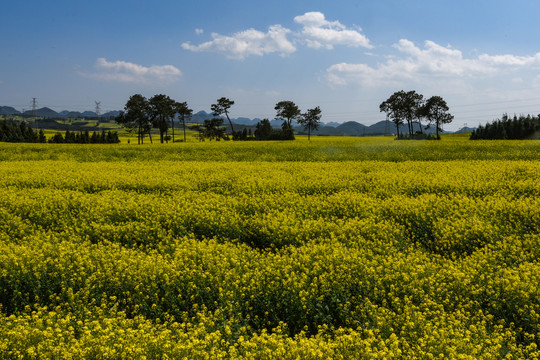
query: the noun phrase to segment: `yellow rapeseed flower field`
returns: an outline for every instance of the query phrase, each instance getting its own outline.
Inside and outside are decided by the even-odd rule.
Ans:
[[[0,144],[0,358],[11,359],[386,359],[540,359],[540,145],[535,141],[469,141],[457,135],[438,141],[395,141],[385,138],[317,138],[287,142],[220,142],[130,145]]]

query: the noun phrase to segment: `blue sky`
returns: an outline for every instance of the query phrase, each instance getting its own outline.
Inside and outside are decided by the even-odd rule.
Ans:
[[[195,111],[206,110],[220,97],[224,96],[236,101],[230,112],[233,117],[275,117],[274,105],[281,100],[293,100],[303,109],[321,106],[324,122],[343,122],[352,120],[372,124],[385,118],[379,111],[379,104],[397,90],[415,90],[425,96],[440,95],[446,100],[456,120],[448,129],[477,125],[500,117],[503,112],[540,114],[540,2],[523,0],[505,1],[380,0],[376,1],[252,1],[240,0],[218,1],[21,1],[4,3],[0,25],[0,105],[13,106],[19,110],[31,108],[31,98],[36,97],[40,107],[46,106],[56,110],[93,110],[95,101],[100,101],[102,111],[122,109],[129,96],[139,92],[148,97],[162,92],[179,101],[186,101]]]

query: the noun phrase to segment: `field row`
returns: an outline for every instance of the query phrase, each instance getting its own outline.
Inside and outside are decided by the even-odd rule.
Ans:
[[[364,138],[332,137],[315,137],[308,141],[301,135],[294,141],[250,141],[244,142],[222,141],[214,141],[179,143],[135,145],[133,138],[128,145],[123,138],[121,144],[105,145],[79,146],[75,144],[62,144],[58,146],[49,144],[18,144],[0,143],[0,161],[48,160],[90,162],[143,161],[149,164],[164,161],[207,161],[228,162],[232,161],[251,162],[267,161],[274,162],[304,161],[311,162],[344,161],[382,161],[399,162],[403,161],[496,160],[530,160],[535,161],[540,158],[540,147],[536,141],[491,141],[487,140],[469,141],[467,134],[463,135],[445,135],[441,141],[396,141],[391,137],[368,137]]]
[[[46,161],[11,161],[0,169],[0,306],[0,355],[7,358],[22,354],[31,359],[68,352],[88,357],[120,358],[126,354],[151,356],[250,357],[374,358],[404,356],[422,358],[434,356],[473,358],[533,358],[539,355],[537,335],[540,331],[540,182],[540,164],[531,161],[277,162],[184,162],[166,161],[86,162]]]

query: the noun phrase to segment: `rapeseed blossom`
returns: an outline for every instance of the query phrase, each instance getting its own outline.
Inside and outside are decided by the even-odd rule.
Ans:
[[[267,145],[281,152],[273,158],[261,144],[173,144],[178,153],[148,161],[164,150],[150,147],[119,148],[134,156],[128,160],[107,161],[103,154],[115,155],[117,148],[102,146],[88,150],[81,146],[50,148],[39,145],[0,145],[19,150],[10,155],[1,154],[0,178],[0,357],[29,359],[128,358],[348,359],[413,358],[449,358],[476,359],[539,358],[540,308],[540,166],[538,147],[521,141],[511,152],[509,142],[457,142],[427,144],[432,154],[448,157],[443,160],[415,158],[412,144],[394,144],[384,140],[369,142],[333,139],[293,145],[306,151],[303,160],[283,143]],[[367,160],[365,153],[376,154],[379,149],[386,158]],[[45,154],[36,154],[24,146],[44,147]],[[232,148],[235,159],[219,157]],[[443,150],[452,148],[456,152],[445,156]],[[326,154],[324,159],[315,159],[315,154]]]

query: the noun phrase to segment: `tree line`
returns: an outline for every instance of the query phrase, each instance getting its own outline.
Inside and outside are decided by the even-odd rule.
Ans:
[[[486,124],[485,126],[480,126],[472,132],[470,138],[471,140],[494,139],[502,139],[517,140],[530,138],[536,131],[540,131],[540,115],[535,117],[530,115],[524,116],[520,114],[519,118],[515,115],[511,119],[507,114],[503,114],[502,118]]]
[[[388,118],[392,120],[396,127],[396,133],[399,138],[408,136],[409,138],[420,136],[421,138],[425,137],[423,130],[435,125],[436,134],[436,138],[440,139],[439,132],[442,131],[442,125],[452,122],[454,117],[449,112],[449,108],[445,100],[439,96],[433,96],[425,101],[423,95],[418,93],[414,90],[406,92],[402,90],[394,93],[386,100],[381,103],[379,107],[380,111],[386,113]],[[400,134],[400,127],[407,123],[408,135]],[[414,129],[415,122],[420,127],[417,135]],[[424,118],[427,122],[425,129],[421,122]]]
[[[295,103],[287,100],[278,102],[275,106],[277,120],[284,120],[281,129],[273,129],[268,119],[264,119],[257,124],[254,132],[246,130],[236,131],[230,117],[230,109],[235,102],[225,97],[219,98],[211,107],[213,118],[204,120],[202,124],[196,124],[188,127],[186,123],[191,118],[193,110],[189,108],[186,102],[178,102],[163,94],[155,95],[148,99],[138,93],[130,97],[120,115],[116,118],[116,122],[124,127],[129,131],[137,134],[138,144],[142,144],[146,135],[152,143],[152,129],[158,128],[161,144],[170,140],[175,141],[174,124],[174,119],[178,116],[182,123],[183,133],[183,141],[186,142],[186,131],[187,127],[197,132],[197,137],[201,142],[206,139],[213,140],[230,139],[224,124],[225,119],[229,122],[231,140],[294,140],[293,122],[300,124],[308,133],[308,139],[310,139],[311,132],[319,128],[321,116],[321,111],[318,106],[303,113]],[[168,136],[171,129],[172,136]]]
[[[100,132],[93,131],[91,136],[89,130],[76,132],[72,131],[66,130],[65,134],[57,133],[48,140],[49,143],[81,144],[114,144],[120,142],[119,137],[117,132],[107,131],[103,130]]]
[[[5,142],[45,143],[75,143],[79,144],[102,143],[120,143],[119,137],[117,132],[105,131],[98,132],[94,131],[91,135],[88,130],[78,132],[66,130],[65,134],[57,133],[48,139],[41,128],[38,132],[32,128],[24,121],[19,122],[14,120],[5,120],[0,122],[0,141]]]
[[[19,122],[12,120],[4,120],[0,122],[0,141],[5,142],[20,142],[41,143],[45,143],[47,140],[43,130],[36,131],[27,125],[25,121]]]

